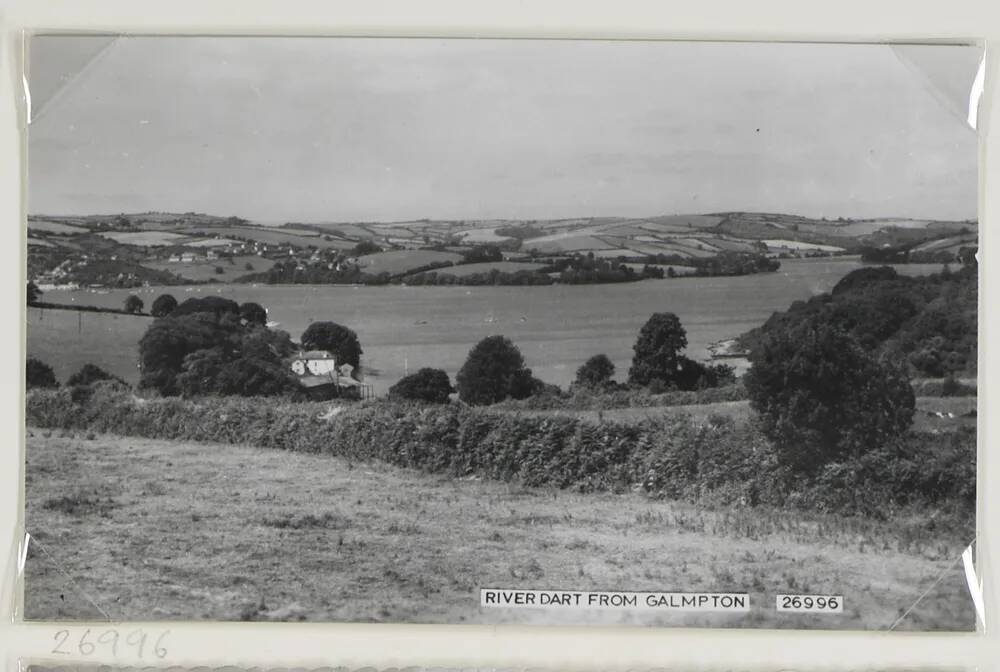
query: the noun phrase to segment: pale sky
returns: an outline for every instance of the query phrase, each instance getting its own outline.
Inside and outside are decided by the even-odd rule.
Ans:
[[[821,216],[964,219],[977,217],[977,137],[967,123],[969,89],[982,53],[977,48],[786,44],[335,38],[154,37],[118,38],[45,37],[32,40],[30,79],[33,120],[29,128],[29,212],[36,214],[79,214],[153,211],[195,211],[265,222],[625,216],[746,210]]]

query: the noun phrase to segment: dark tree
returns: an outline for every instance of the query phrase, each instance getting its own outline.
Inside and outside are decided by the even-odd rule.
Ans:
[[[802,322],[787,332],[770,332],[750,353],[751,368],[744,378],[751,405],[761,416],[763,430],[774,442],[783,463],[800,472],[812,472],[828,462],[860,455],[868,450],[877,449],[904,432],[912,423],[915,399],[913,390],[902,370],[889,362],[877,360],[852,337],[838,327],[825,323]]]
[[[615,372],[615,366],[605,354],[599,354],[593,356],[577,369],[575,383],[576,385],[589,388],[603,388],[608,386],[612,382],[612,378]]]
[[[170,314],[177,308],[178,304],[177,300],[170,294],[162,294],[155,299],[150,310],[152,317],[162,317]]]
[[[352,251],[353,256],[360,256],[382,252],[382,248],[373,242],[368,240],[363,240],[355,245]]]
[[[58,384],[52,368],[40,360],[28,357],[26,361],[26,389],[41,388],[57,388]]]
[[[42,295],[42,291],[37,286],[34,282],[30,281],[27,283],[26,298],[26,302],[28,306],[34,305],[40,301]]]
[[[307,350],[324,350],[333,353],[338,366],[345,363],[350,364],[356,371],[360,365],[360,357],[363,352],[357,334],[352,330],[342,325],[331,322],[313,322],[304,332],[301,339],[302,347]]]
[[[389,389],[389,398],[412,400],[436,403],[448,403],[450,393],[455,391],[446,372],[440,369],[422,368],[415,373],[404,377]]]
[[[473,247],[470,251],[464,253],[464,261],[467,263],[472,263],[493,262],[502,261],[503,257],[501,249],[495,245],[481,245]]]
[[[853,270],[838,281],[831,291],[831,295],[838,295],[851,291],[855,291],[873,284],[896,280],[899,276],[894,268],[887,266],[867,267]]]
[[[253,302],[245,302],[239,307],[240,316],[247,324],[263,326],[267,323],[267,312],[260,304]]]
[[[462,401],[474,405],[486,405],[496,403],[507,398],[523,399],[529,397],[538,389],[530,369],[525,366],[524,359],[518,348],[505,336],[497,335],[482,339],[470,352],[465,362],[456,377],[459,396]]]
[[[202,312],[156,320],[148,329],[140,342],[141,374],[140,386],[155,389],[164,395],[225,395],[264,396],[292,394],[299,390],[299,384],[284,360],[295,348],[287,332],[245,327],[238,317],[226,313],[217,318],[213,313]]]
[[[270,348],[255,349],[253,353],[246,351],[234,353],[222,347],[195,351],[184,358],[183,371],[177,376],[177,385],[182,396],[214,395],[259,396],[288,396],[296,394],[301,389],[298,381],[281,359]]]
[[[629,383],[633,385],[646,386],[656,379],[668,386],[676,383],[682,361],[680,352],[687,347],[686,332],[675,313],[654,313],[641,329],[633,349],[634,353],[631,367],[629,371]]]
[[[87,363],[82,366],[80,370],[71,376],[66,382],[67,386],[71,386],[89,385],[95,382],[102,381],[114,381],[122,384],[126,384],[124,380],[91,363]]]
[[[166,319],[154,320],[139,342],[141,372],[140,387],[156,389],[165,396],[178,395],[177,376],[182,372],[186,356],[201,350],[219,348],[231,354],[238,350],[239,333],[242,329],[237,320],[231,316],[218,319],[211,313],[198,313],[178,316],[177,311]]]
[[[124,308],[126,312],[138,314],[143,310],[144,304],[142,300],[138,296],[131,294],[125,299]]]
[[[227,314],[234,316],[239,316],[239,304],[235,301],[215,296],[209,296],[202,298],[189,298],[179,304],[171,314],[174,317],[199,313],[210,313],[219,318]]]

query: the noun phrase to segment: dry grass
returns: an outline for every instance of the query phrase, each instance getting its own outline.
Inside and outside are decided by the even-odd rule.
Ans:
[[[888,628],[926,589],[929,593],[898,627],[913,629],[972,629],[974,618],[959,566],[946,571],[965,543],[946,530],[930,535],[916,520],[896,519],[888,523],[758,509],[706,510],[690,505],[648,500],[638,495],[587,495],[425,475],[377,464],[353,464],[334,458],[244,447],[63,434],[28,429],[27,528],[36,540],[29,554],[25,588],[26,616],[31,619],[91,619],[105,615],[119,620],[186,619],[428,622],[605,622],[752,627]],[[483,610],[477,606],[479,587],[704,591],[750,591],[754,610],[746,616],[510,610]],[[844,593],[846,612],[839,616],[778,615],[773,605],[778,592]]]

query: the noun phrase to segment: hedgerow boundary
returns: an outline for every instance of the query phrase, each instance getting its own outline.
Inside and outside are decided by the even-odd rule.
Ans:
[[[906,508],[935,508],[931,523],[959,522],[971,528],[975,507],[975,431],[964,428],[949,434],[910,433],[894,445],[848,462],[829,464],[810,479],[782,470],[768,441],[751,422],[738,424],[728,417],[711,417],[701,424],[684,415],[628,422],[593,422],[571,417],[544,417],[492,412],[458,404],[424,405],[384,401],[333,407],[328,403],[291,403],[268,398],[143,399],[104,381],[85,387],[30,391],[26,397],[26,424],[31,427],[82,431],[191,442],[241,444],[273,449],[335,455],[350,461],[378,461],[431,473],[481,478],[582,491],[642,492],[650,496],[710,504],[751,506],[762,504],[788,508],[888,518]]]

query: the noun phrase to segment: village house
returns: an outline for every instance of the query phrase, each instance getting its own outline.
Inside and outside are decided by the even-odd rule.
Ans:
[[[354,378],[354,368],[346,363],[337,367],[335,356],[330,351],[314,350],[310,351],[301,351],[292,357],[290,364],[291,371],[295,374],[309,397],[319,401],[342,397],[368,398],[372,396],[371,387]]]

